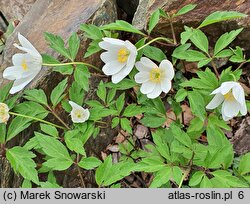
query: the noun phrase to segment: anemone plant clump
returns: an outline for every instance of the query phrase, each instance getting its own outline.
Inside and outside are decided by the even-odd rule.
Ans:
[[[245,98],[245,93],[241,82],[242,66],[250,60],[245,58],[243,51],[239,46],[229,47],[231,43],[243,29],[234,30],[219,37],[214,46],[209,43],[209,37],[202,30],[205,26],[225,20],[245,17],[243,13],[223,11],[212,13],[196,28],[185,26],[178,43],[172,22],[175,17],[186,13],[195,8],[195,5],[188,5],[171,15],[160,9],[156,10],[149,20],[148,29],[144,32],[138,30],[130,24],[121,20],[99,27],[89,24],[84,24],[80,28],[91,42],[84,56],[88,57],[92,55],[99,57],[104,64],[101,68],[83,61],[75,61],[80,45],[80,40],[76,32],[70,36],[67,47],[61,37],[50,33],[45,33],[45,38],[53,49],[67,60],[64,64],[49,55],[40,53],[22,34],[18,33],[18,38],[21,45],[14,45],[23,52],[12,56],[13,66],[6,68],[3,73],[4,78],[13,81],[0,89],[0,143],[3,150],[0,155],[9,161],[15,172],[24,178],[22,187],[61,187],[56,178],[56,172],[76,167],[82,188],[89,182],[84,175],[87,171],[95,171],[95,185],[102,187],[127,187],[126,177],[130,175],[139,180],[143,187],[250,187],[249,173],[250,153],[240,156],[235,154],[232,146],[224,131],[232,131],[229,121],[234,118],[240,119],[247,114],[249,103]],[[86,144],[91,137],[98,139],[101,128],[118,128],[120,137],[114,142],[119,156],[116,163],[112,162],[111,148],[101,160],[101,155],[87,155]],[[43,89],[28,89],[24,88],[40,73],[42,66],[51,67],[51,71],[63,73],[64,79],[55,86],[50,95],[46,95]],[[39,123],[29,140],[22,146],[9,147],[9,142],[33,123]],[[172,36],[158,36],[152,39],[151,34],[160,18],[171,24]],[[95,99],[86,98],[92,76],[103,78],[96,89]],[[215,61],[222,58],[228,59],[228,67],[218,71]],[[184,65],[191,61],[196,68],[195,74],[190,74]],[[129,32],[137,37],[123,40],[120,31]],[[143,171],[152,178],[148,183],[140,176]],[[151,143],[143,146],[141,140],[146,134]],[[72,120],[68,122],[57,113],[58,109]],[[37,165],[34,158],[42,155],[41,164]],[[41,180],[40,173],[49,175],[47,181]],[[189,110],[189,122],[185,116],[184,107]],[[140,133],[139,128],[145,132],[144,136]],[[23,94],[14,94],[23,90]],[[139,39],[136,43],[133,39]]]

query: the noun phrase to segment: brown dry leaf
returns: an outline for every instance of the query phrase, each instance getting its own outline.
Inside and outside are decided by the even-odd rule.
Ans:
[[[119,150],[119,146],[117,145],[110,145],[112,144],[108,145],[107,150],[108,150],[112,152],[118,152]]]
[[[191,63],[184,62],[185,70],[186,72],[195,73],[197,72],[198,68],[197,63],[195,62],[189,62]]]
[[[122,143],[125,139],[124,134],[123,136],[120,132],[115,138],[115,143],[119,143],[118,144]]]
[[[165,123],[166,128],[167,127],[170,127],[170,124],[175,121],[177,120],[175,119],[177,119],[175,114],[171,109],[167,111],[166,116],[167,114],[167,119]]]
[[[107,154],[103,152],[101,152],[101,157],[104,161],[107,156]]]
[[[247,95],[250,94],[250,88],[244,84],[242,83],[239,84],[243,87],[243,88],[245,92]]]
[[[194,116],[191,111],[190,107],[185,104],[183,105],[181,105],[182,111],[183,111],[184,119],[184,123],[185,125],[189,125],[190,121],[194,118]],[[183,123],[181,116],[177,117],[180,118],[181,122]]]
[[[137,124],[136,129],[134,133],[135,136],[139,139],[145,138],[148,134],[149,131],[148,128],[142,125],[138,125]]]

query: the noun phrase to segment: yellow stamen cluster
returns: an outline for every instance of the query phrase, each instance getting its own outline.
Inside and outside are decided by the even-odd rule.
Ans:
[[[150,72],[150,81],[157,83],[160,83],[162,79],[163,75],[162,71],[158,68],[153,68]]]
[[[22,65],[23,70],[26,71],[28,70],[28,67],[25,59],[23,59],[22,62],[21,67]]]
[[[82,111],[80,110],[76,110],[75,113],[74,113],[77,118],[81,118],[82,116]]]
[[[0,103],[0,124],[1,122],[6,123],[8,121],[9,117],[9,112],[8,114],[9,109],[7,105],[3,103]]]
[[[128,58],[130,53],[128,49],[124,48],[122,48],[118,50],[117,60],[121,63],[122,63],[126,62]]]
[[[224,95],[224,99],[228,101],[232,101],[235,100],[234,96],[233,95],[231,89],[229,92]]]

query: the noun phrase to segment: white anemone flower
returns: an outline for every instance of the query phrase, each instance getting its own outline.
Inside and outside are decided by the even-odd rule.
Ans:
[[[85,109],[79,105],[72,101],[69,101],[70,106],[71,104],[72,109],[71,113],[70,113],[72,121],[75,123],[82,123],[88,120],[90,115],[90,113],[88,109]]]
[[[21,90],[28,84],[33,80],[40,71],[42,66],[42,57],[40,54],[32,44],[23,36],[19,33],[18,34],[18,39],[21,45],[22,46],[20,46],[16,44],[13,45],[22,51],[27,52],[25,53],[18,53],[14,55],[13,54],[12,60],[13,66],[6,68],[3,73],[3,77],[9,80],[15,80],[13,86],[10,91],[11,95]]]
[[[105,75],[112,76],[111,80],[115,84],[119,82],[123,79],[130,73],[134,66],[137,54],[137,50],[135,46],[129,41],[128,40],[124,41],[118,39],[108,38],[103,38],[103,41],[99,43],[99,46],[103,49],[108,51],[103,53],[102,53],[100,57],[101,59],[105,64],[102,69]]]
[[[4,103],[0,103],[0,123],[4,123],[6,124],[10,116],[9,113],[9,107]]]
[[[220,87],[214,90],[211,94],[215,94],[215,96],[214,97],[206,107],[208,109],[213,109],[217,108],[222,102],[222,107],[221,111],[222,115],[224,121],[227,121],[238,115],[239,111],[242,115],[247,115],[247,109],[245,99],[244,90],[240,84],[236,82],[233,82],[229,81],[227,82],[223,82]]]
[[[149,59],[145,57],[142,57],[140,61],[135,64],[136,68],[140,71],[135,75],[135,81],[138,83],[142,83],[140,90],[142,93],[147,95],[147,97],[153,99],[157,97],[163,92],[167,93],[170,91],[171,87],[171,81],[175,75],[172,63],[168,60],[164,60],[160,63],[159,67],[153,62]]]

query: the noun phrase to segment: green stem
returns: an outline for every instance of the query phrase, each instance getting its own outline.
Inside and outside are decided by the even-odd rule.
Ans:
[[[182,177],[179,185],[178,188],[181,188],[184,180],[186,178],[187,174],[186,172],[185,172]]]
[[[172,44],[174,43],[169,39],[164,37],[158,37],[150,41],[144,45],[138,48],[137,51],[141,50],[142,49],[147,46],[156,41],[162,40]]]
[[[31,116],[21,114],[13,112],[9,112],[9,114],[22,117],[27,118],[41,122],[46,124],[51,125],[58,128],[66,130],[64,129],[67,129],[63,127],[52,123],[38,118]]]
[[[59,66],[74,65],[85,65],[94,69],[99,72],[101,72],[101,70],[97,67],[88,63],[80,62],[67,62],[69,63],[54,64],[50,64],[44,63],[41,65],[48,66]]]

